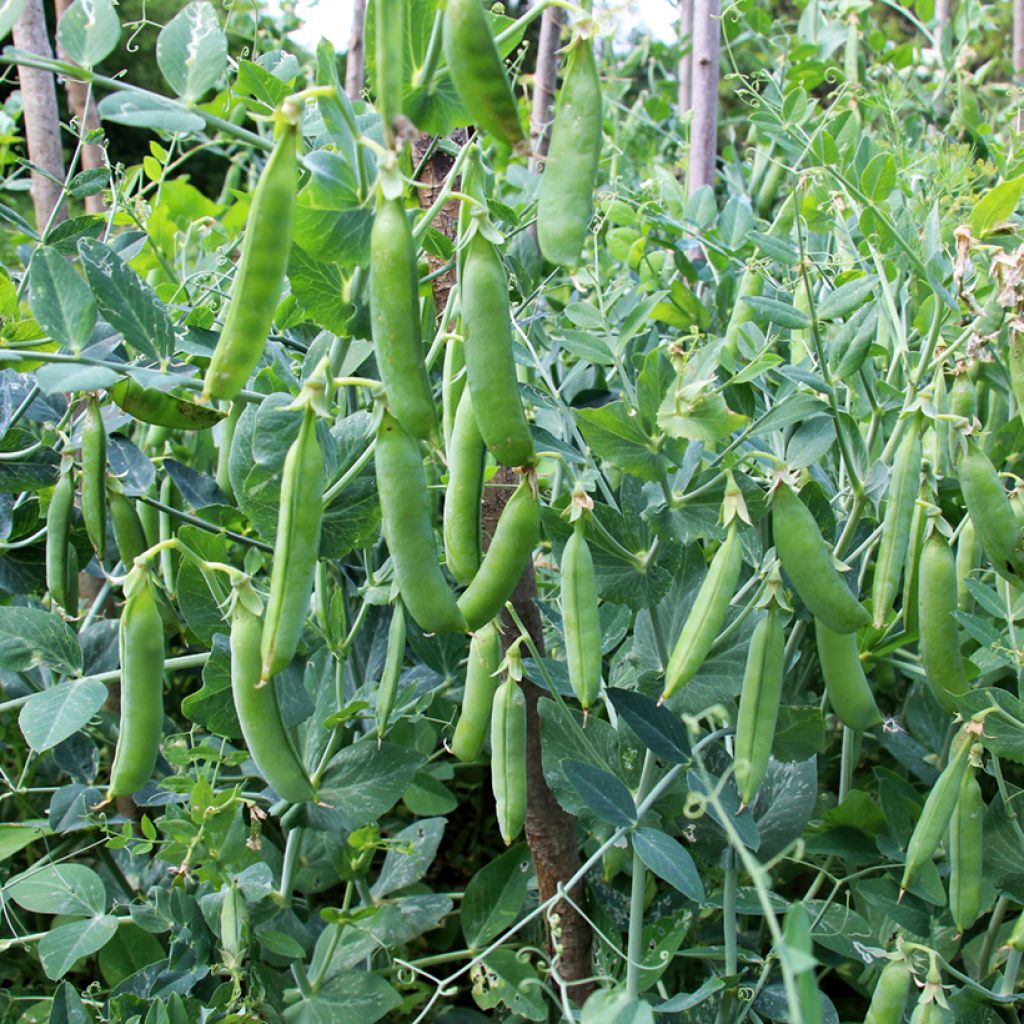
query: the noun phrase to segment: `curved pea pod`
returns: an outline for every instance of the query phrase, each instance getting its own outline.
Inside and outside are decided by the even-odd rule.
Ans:
[[[560,578],[561,601],[569,677],[573,690],[583,709],[587,711],[597,700],[600,692],[602,663],[601,636],[598,595],[592,556],[583,532],[582,520],[577,520],[576,526],[563,551]]]
[[[800,598],[814,616],[833,632],[851,633],[870,623],[870,615],[849,589],[834,564],[831,550],[824,540],[812,513],[789,486],[782,484],[777,488],[773,501],[772,519],[774,542],[783,567]]]
[[[126,599],[120,620],[119,643],[121,674],[121,698],[120,721],[107,798],[127,796],[139,790],[151,777],[158,757],[163,721],[163,683],[165,654],[163,626],[149,569],[130,575],[125,585]]]
[[[972,421],[977,414],[977,393],[975,385],[967,371],[955,375],[949,394],[949,409],[952,414]]]
[[[118,486],[108,487],[108,496],[110,515],[114,536],[120,559],[126,570],[130,570],[136,558],[148,549],[148,545],[142,523],[136,511],[134,502],[122,492]]]
[[[311,406],[306,407],[298,436],[289,448],[283,467],[278,524],[271,568],[271,578],[262,639],[262,683],[286,667],[294,656],[307,614],[319,552],[322,515],[323,459],[316,432],[316,415]]]
[[[842,723],[850,729],[864,731],[880,723],[882,719],[860,661],[856,635],[852,633],[835,633],[819,620],[815,620],[817,652],[830,703]]]
[[[292,803],[301,803],[314,799],[313,788],[283,721],[274,686],[260,683],[262,663],[261,649],[263,628],[260,616],[250,606],[254,598],[239,594],[236,599],[232,611],[229,643],[231,658],[231,683],[234,705],[250,755],[268,785],[282,798]]]
[[[833,377],[843,380],[847,380],[859,372],[867,358],[871,345],[877,335],[879,315],[877,305],[872,303],[860,308],[837,329],[829,347],[829,366]]]
[[[602,105],[600,80],[591,40],[579,38],[570,45],[565,72],[556,103],[547,158],[540,184],[538,201],[537,238],[542,254],[550,262],[571,268],[578,264],[593,211],[593,194],[602,144]]]
[[[488,19],[479,0],[448,0],[445,6],[443,26],[443,48],[451,79],[459,98],[473,122],[516,151],[526,151],[528,147],[520,121],[515,97],[494,39]]]
[[[397,696],[405,650],[406,628],[404,610],[400,599],[395,605],[388,631],[386,656],[381,678],[376,697],[374,715],[378,739],[382,739],[386,732]]]
[[[465,387],[466,376],[465,369],[464,346],[460,336],[451,335],[446,344],[443,365],[441,390],[443,430],[445,450],[449,450],[457,412]]]
[[[962,730],[954,739],[949,761],[929,793],[908,844],[900,889],[905,890],[922,865],[932,857],[946,834],[959,797],[961,784],[968,767],[972,748],[971,736]]]
[[[486,450],[476,422],[469,392],[464,391],[460,400],[448,447],[448,482],[445,491],[443,515],[443,529],[446,563],[449,570],[459,583],[467,586],[475,576],[481,561],[481,505]]]
[[[998,573],[1018,586],[1024,577],[1024,548],[1021,543],[1021,532],[1007,493],[990,459],[973,440],[969,440],[967,450],[959,465],[959,479],[965,503],[982,549]]]
[[[159,390],[145,387],[130,377],[125,377],[109,389],[110,396],[118,407],[141,422],[173,429],[192,431],[209,429],[226,415],[219,410],[167,394]]]
[[[71,470],[62,475],[55,486],[46,517],[47,532],[45,554],[46,579],[52,600],[71,616],[77,614],[77,561],[70,543],[75,487]]]
[[[107,460],[107,435],[97,399],[89,398],[81,433],[81,453],[82,469],[80,481],[81,491],[81,509],[89,539],[95,552],[102,562],[105,553],[107,517],[106,490]]]
[[[890,615],[899,588],[909,544],[915,504],[919,489],[922,460],[922,446],[919,423],[916,417],[908,424],[906,434],[897,449],[891,473],[880,541],[875,566],[872,591],[872,607],[875,628],[881,629]]]
[[[967,585],[968,580],[981,563],[981,549],[973,523],[968,516],[959,533],[956,549],[957,608],[961,611],[970,611],[973,607],[973,598]]]
[[[372,335],[376,360],[391,413],[406,430],[416,438],[427,439],[436,433],[437,421],[435,405],[425,364],[420,331],[420,313],[416,248],[402,201],[398,199],[383,199],[378,207],[371,232],[369,285]]]
[[[735,592],[742,566],[742,550],[736,527],[730,526],[726,539],[712,558],[707,574],[699,589],[682,630],[673,648],[665,674],[665,684],[660,701],[668,700],[694,676],[703,664],[725,622],[729,605]]]
[[[509,676],[499,685],[494,695],[491,718],[491,741],[492,755],[491,764],[492,786],[500,832],[507,847],[522,831],[525,822],[526,804],[526,710],[524,694],[516,681]]]
[[[912,977],[908,961],[902,956],[888,962],[880,974],[874,990],[869,1008],[864,1020],[864,1024],[902,1024],[904,1011],[911,988]]]
[[[383,122],[385,135],[390,145],[394,143],[396,119],[401,112],[404,87],[404,28],[406,0],[374,0],[375,58],[374,82],[377,108]]]
[[[500,633],[493,622],[478,629],[471,637],[461,712],[452,737],[451,748],[454,755],[462,762],[472,762],[479,756],[483,748],[490,724],[494,696],[500,682],[497,676],[502,654]]]
[[[923,542],[918,569],[918,622],[921,660],[927,684],[941,706],[948,711],[956,710],[951,696],[960,696],[968,691],[969,683],[960,648],[959,625],[954,617],[958,607],[955,558],[948,542],[938,531],[933,531]]]
[[[460,632],[466,629],[465,620],[439,566],[420,446],[389,413],[384,413],[378,428],[375,455],[377,485],[382,514],[384,535],[393,561],[395,575],[405,608],[422,630],[429,633]]]
[[[734,752],[735,776],[742,803],[746,805],[752,801],[765,777],[771,753],[779,710],[783,678],[785,636],[778,610],[772,605],[757,625],[751,637],[744,674],[737,718]]]
[[[494,245],[477,232],[468,244],[460,290],[465,336],[465,356],[468,384],[479,429],[488,447],[498,462],[509,467],[529,466],[535,462],[534,444],[520,398],[513,353],[512,317],[509,302],[506,272],[500,256]]]
[[[297,148],[299,134],[298,125],[286,122],[280,132],[253,195],[239,262],[222,330],[204,380],[204,398],[233,399],[244,387],[263,353],[284,282],[293,231],[299,171]]]
[[[468,587],[458,599],[458,605],[470,630],[479,629],[499,615],[523,573],[539,540],[540,522],[540,508],[529,477],[521,481],[502,512],[479,570]]]
[[[919,1001],[912,1014],[910,1020],[910,1024],[946,1024],[946,1019],[941,1008],[934,1002],[925,1002]]]
[[[983,875],[983,831],[984,801],[974,769],[969,766],[961,781],[959,797],[950,822],[949,843],[950,874],[949,879],[949,906],[957,930],[961,935],[976,922],[981,910]]]
[[[222,959],[229,971],[236,970],[241,966],[247,952],[248,920],[248,909],[245,897],[234,880],[224,891],[219,918]]]

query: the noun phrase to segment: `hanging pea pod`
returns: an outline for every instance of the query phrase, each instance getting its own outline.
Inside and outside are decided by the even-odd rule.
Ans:
[[[394,146],[396,134],[396,122],[401,113],[404,87],[404,64],[406,0],[374,0],[375,66],[374,72],[376,103],[384,127],[385,137],[389,146]]]
[[[601,632],[597,587],[592,556],[584,534],[583,521],[581,517],[576,520],[574,530],[563,551],[560,579],[560,592],[569,676],[573,690],[583,709],[587,711],[597,700],[600,692],[602,663]]]
[[[384,738],[397,696],[405,652],[406,630],[404,611],[401,600],[397,600],[395,605],[388,631],[386,657],[376,697],[374,714],[376,733],[379,741]]]
[[[525,698],[519,683],[510,674],[495,691],[491,715],[492,785],[499,827],[506,846],[510,845],[522,830],[525,821],[526,803],[526,715]]]
[[[950,875],[949,880],[949,905],[953,920],[961,935],[972,926],[980,914],[983,883],[983,821],[985,808],[980,786],[973,765],[969,765],[961,781],[959,797],[950,821],[949,846]]]
[[[500,682],[497,675],[501,659],[501,637],[493,621],[475,631],[470,642],[461,712],[451,742],[452,753],[462,762],[474,761],[481,753],[489,729],[495,692]]]
[[[447,450],[448,460],[448,482],[445,492],[443,516],[443,531],[446,561],[449,570],[458,582],[467,585],[472,581],[480,565],[482,540],[481,503],[486,449],[474,416],[471,396],[468,390],[463,390]]]
[[[110,396],[118,407],[141,422],[173,429],[191,431],[208,429],[225,417],[222,411],[170,395],[157,389],[145,387],[130,377],[125,377],[109,389]]]
[[[906,1003],[911,989],[912,977],[909,964],[905,957],[900,956],[887,963],[880,974],[874,990],[869,1008],[864,1020],[864,1024],[902,1024]]]
[[[75,490],[72,470],[69,466],[59,479],[52,495],[46,518],[47,531],[45,557],[47,586],[53,601],[62,608],[70,618],[77,614],[78,599],[77,582],[77,556],[70,542]]]
[[[981,565],[981,550],[973,523],[968,515],[960,530],[956,548],[956,558],[955,565],[957,588],[957,606],[960,611],[970,611],[973,607],[973,599],[967,584],[972,574]]]
[[[967,449],[959,466],[959,479],[965,503],[982,549],[988,557],[997,572],[1012,583],[1019,585],[1024,581],[1024,547],[1018,522],[1005,489],[991,461],[973,439],[969,439]]]
[[[817,652],[830,703],[843,724],[853,730],[864,731],[880,723],[882,719],[860,661],[856,633],[835,633],[819,620],[815,620]]]
[[[118,481],[114,477],[108,480],[107,495],[115,542],[121,562],[126,570],[130,570],[136,558],[149,548],[143,526],[136,510],[134,501],[125,495]]]
[[[107,514],[106,493],[107,459],[107,436],[98,401],[89,397],[82,426],[81,441],[81,510],[92,547],[101,561],[105,555]]]

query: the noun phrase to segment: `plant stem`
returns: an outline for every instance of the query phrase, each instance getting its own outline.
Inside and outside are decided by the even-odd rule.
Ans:
[[[1001,926],[1009,905],[1009,898],[1005,895],[1001,895],[997,901],[990,918],[989,924],[985,934],[978,961],[978,979],[984,979],[989,972],[989,965],[999,929]]]

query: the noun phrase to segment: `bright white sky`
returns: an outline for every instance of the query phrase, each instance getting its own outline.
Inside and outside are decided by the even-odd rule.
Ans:
[[[615,28],[615,34],[644,26],[654,36],[667,41],[676,37],[678,5],[671,0],[596,0],[595,10],[602,21],[608,20]],[[297,13],[305,22],[303,30],[296,34],[297,40],[305,45],[313,45],[322,37],[326,37],[341,51],[347,47],[351,22],[352,0],[294,0]],[[271,7],[280,7],[280,0],[272,0]]]

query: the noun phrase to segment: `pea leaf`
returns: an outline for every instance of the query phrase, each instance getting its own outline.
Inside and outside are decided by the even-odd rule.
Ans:
[[[227,39],[220,27],[214,6],[204,0],[196,0],[184,7],[160,32],[156,46],[157,63],[168,84],[187,104],[196,102],[217,83],[227,66]]]
[[[0,671],[21,672],[41,665],[66,674],[75,674],[82,669],[82,653],[76,633],[59,616],[36,608],[6,606],[0,608]]]
[[[704,886],[691,855],[677,840],[653,828],[640,828],[633,833],[632,842],[637,855],[649,869],[696,903],[702,903],[705,897]]]
[[[531,874],[529,849],[524,843],[506,851],[475,874],[467,886],[460,910],[461,927],[468,946],[472,948],[481,948],[513,924],[523,907]]]
[[[64,681],[31,696],[19,713],[19,726],[31,749],[38,753],[48,750],[83,728],[106,701],[108,694],[107,687],[96,679],[84,679],[79,681]]]
[[[57,30],[57,37],[61,48],[71,61],[86,68],[93,68],[104,60],[116,47],[121,35],[121,25],[111,0],[76,0],[62,15]]]
[[[632,796],[626,786],[617,776],[579,760],[566,759],[561,762],[562,770],[581,798],[594,814],[606,822],[621,827],[629,826],[636,820],[636,810]]]

